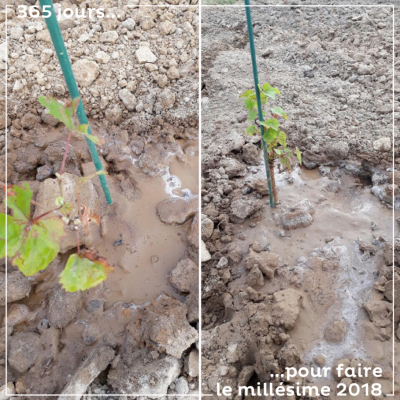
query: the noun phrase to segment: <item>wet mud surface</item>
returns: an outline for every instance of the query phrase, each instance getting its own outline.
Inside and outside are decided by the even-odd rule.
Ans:
[[[94,250],[113,267],[105,282],[85,292],[67,293],[59,286],[59,276],[70,254],[76,252],[76,237],[70,228],[63,240],[59,256],[46,270],[26,279],[9,261],[6,270],[4,259],[1,264],[2,320],[1,336],[7,338],[7,360],[3,344],[1,350],[0,379],[4,381],[7,362],[7,391],[27,397],[31,394],[62,394],[61,399],[76,393],[80,399],[85,393],[120,399],[112,393],[143,395],[150,399],[167,394],[185,394],[198,392],[198,235],[198,180],[199,148],[198,139],[197,10],[189,8],[182,9],[132,8],[111,1],[101,4],[110,14],[119,14],[118,19],[82,20],[63,19],[60,23],[92,130],[104,142],[98,149],[114,204],[107,205],[98,178],[92,179],[79,194],[81,202],[98,214],[99,224],[92,223],[81,235],[81,248]],[[68,94],[44,24],[40,21],[19,19],[10,11],[8,37],[8,147],[2,146],[2,161],[8,156],[8,176],[4,176],[5,162],[2,162],[3,180],[18,185],[27,182],[39,204],[31,209],[37,215],[53,205],[57,194],[56,174],[60,169],[68,131],[45,113],[37,101],[39,95],[49,94],[61,101],[67,100]],[[74,187],[78,178],[93,174],[95,169],[83,138],[73,133],[61,187]],[[80,4],[61,2],[55,7],[81,9],[101,6],[97,1]],[[5,302],[5,273],[8,281],[7,306]],[[0,17],[0,25],[4,25],[4,12]],[[2,57],[3,67],[7,59]]]
[[[279,204],[271,210],[259,137],[246,137],[244,130],[248,124],[245,110],[238,97],[244,91],[253,87],[244,11],[227,7],[214,9],[210,6],[203,11],[202,164],[202,333],[203,353],[202,364],[203,392],[216,396],[217,384],[231,386],[236,396],[238,386],[256,386],[257,382],[288,385],[299,382],[300,386],[328,384],[332,389],[331,399],[339,398],[337,386],[340,382],[346,385],[378,382],[370,378],[343,379],[335,373],[338,362],[346,365],[379,366],[383,367],[382,390],[386,395],[392,392],[393,370],[395,374],[395,397],[398,393],[398,358],[393,355],[394,342],[396,355],[399,351],[399,297],[391,295],[393,284],[398,288],[398,171],[393,171],[392,114],[371,111],[381,103],[367,104],[374,96],[371,89],[381,87],[381,96],[391,96],[393,79],[379,78],[375,72],[390,67],[390,62],[377,58],[368,60],[370,46],[382,49],[391,42],[390,35],[380,35],[391,26],[389,18],[378,27],[380,18],[391,16],[387,10],[328,9],[253,9],[253,22],[260,80],[280,89],[282,94],[276,102],[288,113],[289,118],[283,129],[288,133],[288,147],[298,145],[303,154],[303,166],[289,173],[276,169]],[[333,369],[326,378],[281,377],[287,367],[315,369],[325,367]],[[378,140],[373,124],[385,126]],[[363,63],[376,67],[364,76]],[[372,399],[370,395],[349,396],[343,398]],[[387,141],[386,151],[377,145]],[[398,154],[397,149],[394,154],[396,167]],[[358,96],[357,104],[351,101]]]

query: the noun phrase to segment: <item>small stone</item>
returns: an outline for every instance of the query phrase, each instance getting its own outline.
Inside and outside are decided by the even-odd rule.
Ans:
[[[50,304],[48,318],[51,326],[54,326],[58,328],[63,328],[69,324],[76,316],[78,312],[82,305],[82,301],[81,292],[77,292],[71,293],[67,292],[58,285],[53,291],[50,297],[49,304]]]
[[[100,42],[105,43],[109,43],[113,44],[117,41],[119,36],[117,31],[109,31],[102,33],[100,37]]]
[[[325,338],[328,342],[339,343],[343,341],[344,340],[347,329],[345,321],[336,321],[331,324],[328,327],[325,331]]]
[[[10,30],[10,38],[15,40],[19,40],[22,37],[23,33],[23,28],[21,27],[15,27]]]
[[[360,64],[358,68],[358,73],[361,75],[371,75],[375,73],[375,66],[371,64],[372,65]]]
[[[162,109],[164,109],[164,110],[172,108],[175,102],[175,94],[169,89],[165,89],[159,94],[158,99],[159,103]]]
[[[107,64],[110,60],[111,58],[106,52],[102,51],[98,51],[95,55],[95,60],[101,64]]]
[[[13,336],[9,337],[9,344],[8,361],[10,366],[19,372],[22,373],[26,372],[35,362],[41,350],[40,336],[37,334],[29,332],[24,332]]]
[[[391,143],[391,139],[388,137],[383,137],[373,142],[373,149],[376,151],[382,152],[386,152],[391,151],[392,144]]]
[[[40,124],[41,122],[41,117],[35,114],[31,113],[28,113],[24,115],[21,120],[21,124],[23,128],[28,129],[33,128],[36,124]]]
[[[172,30],[173,26],[173,24],[169,21],[164,21],[159,24],[159,30],[161,34],[162,35],[164,36],[170,34]]]
[[[60,397],[57,398],[60,400],[66,400],[71,399],[71,394],[73,398],[81,398],[86,391],[88,387],[99,374],[106,369],[113,359],[115,355],[115,351],[111,348],[107,346],[101,346],[94,349],[82,363],[76,371],[73,376],[69,379],[67,384],[64,388]],[[69,397],[63,395],[70,395]]]
[[[264,286],[264,278],[262,273],[258,267],[254,266],[246,277],[246,281],[249,286],[254,287],[260,287]]]
[[[181,260],[173,270],[172,270],[170,279],[172,284],[176,288],[181,292],[186,293],[190,293],[193,286],[198,284],[198,277],[199,271],[197,265],[191,260],[189,258]]]
[[[31,288],[31,284],[28,278],[21,272],[18,269],[17,271],[9,272],[7,278],[7,302],[9,303],[17,301],[22,299],[27,296],[30,292]],[[0,284],[1,292],[0,298],[2,305],[5,305],[5,279],[3,274]]]
[[[169,79],[173,80],[174,79],[179,79],[180,75],[179,71],[176,67],[173,67],[169,68],[167,75]]]
[[[49,166],[47,165],[43,165],[37,169],[37,173],[36,178],[39,182],[41,182],[50,177],[54,174],[54,173],[53,169]]]
[[[206,246],[206,245],[202,239],[201,244],[201,261],[202,263],[211,260],[211,255],[208,250]]]
[[[127,89],[125,88],[119,91],[119,96],[125,106],[129,111],[133,111],[135,109],[137,102],[136,97]]]
[[[282,221],[284,229],[288,229],[288,230],[307,227],[311,225],[314,221],[313,217],[305,210],[296,210],[292,211],[286,211],[282,213]]]
[[[96,299],[92,299],[94,300],[90,300],[86,306],[86,311],[88,311],[90,313],[96,313],[100,314],[103,312],[104,308],[104,301]]]
[[[320,367],[321,367],[325,366],[326,362],[326,358],[323,354],[319,354],[314,357],[314,362]]]
[[[29,308],[26,305],[22,304],[12,304],[10,308],[8,309],[7,318],[4,318],[3,325],[11,326],[15,326],[22,323],[26,321],[30,312]]]
[[[211,237],[213,233],[214,229],[214,222],[206,216],[207,215],[202,214],[201,223],[201,232],[202,240],[205,241],[209,240]]]
[[[129,31],[133,31],[136,25],[135,19],[129,18],[122,22],[122,27],[126,28]]]
[[[188,393],[189,391],[189,386],[187,380],[183,377],[182,376],[178,378],[175,384],[175,391],[177,394],[184,395]]]
[[[140,21],[140,27],[144,30],[146,31],[153,28],[155,24],[153,19],[152,17],[145,15],[147,16],[142,17]]]
[[[197,349],[193,349],[187,357],[186,357],[184,365],[185,371],[189,376],[194,377],[198,377],[199,373],[199,352]]]
[[[247,164],[252,165],[258,165],[260,160],[260,150],[257,146],[252,143],[247,143],[247,144],[243,146],[243,159]]]
[[[91,85],[99,75],[99,68],[96,62],[85,59],[81,59],[73,64],[72,68],[77,82],[79,86],[83,87],[87,87]]]
[[[157,59],[157,58],[152,52],[149,47],[145,46],[143,46],[136,50],[136,57],[138,61],[140,64],[147,63],[154,63]]]

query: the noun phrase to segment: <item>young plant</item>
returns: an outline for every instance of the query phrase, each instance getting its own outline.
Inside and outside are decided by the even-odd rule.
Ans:
[[[60,282],[66,291],[71,292],[92,288],[107,279],[107,274],[112,269],[104,258],[99,257],[94,250],[80,250],[79,235],[80,229],[89,227],[90,222],[100,223],[99,217],[79,202],[79,191],[81,186],[96,175],[105,174],[103,170],[90,176],[79,179],[76,188],[76,193],[78,216],[72,217],[73,206],[64,200],[63,196],[56,198],[54,208],[36,217],[31,217],[31,205],[41,206],[32,199],[32,191],[26,182],[23,188],[15,185],[4,186],[5,194],[4,202],[12,215],[0,213],[0,258],[8,256],[13,264],[17,266],[25,276],[31,276],[47,268],[50,263],[56,258],[60,250],[60,244],[62,237],[66,234],[65,227],[72,224],[77,232],[77,253],[70,256],[63,271],[60,276]],[[100,140],[96,137],[87,133],[87,125],[75,125],[74,118],[79,99],[75,99],[69,104],[64,106],[54,99],[49,97],[39,97],[39,102],[47,108],[49,113],[65,125],[69,130],[67,142],[60,173],[56,175],[60,182],[60,192],[62,187],[61,182],[69,147],[72,132],[78,132],[99,145]]]
[[[266,144],[273,194],[275,201],[277,201],[277,192],[274,171],[274,166],[278,160],[283,169],[291,173],[295,154],[299,163],[301,164],[301,153],[297,147],[293,150],[287,147],[287,135],[280,127],[280,118],[286,121],[287,115],[281,107],[277,106],[269,109],[270,115],[263,107],[262,111],[263,117],[263,121],[259,120],[258,110],[257,105],[256,94],[254,90],[247,90],[239,97],[244,100],[244,104],[249,113],[248,120],[251,124],[244,130],[250,137],[257,133],[261,135],[263,126],[263,135],[262,137]],[[262,106],[264,106],[270,98],[274,100],[276,95],[280,95],[280,91],[266,82],[264,85],[259,85],[260,96]]]

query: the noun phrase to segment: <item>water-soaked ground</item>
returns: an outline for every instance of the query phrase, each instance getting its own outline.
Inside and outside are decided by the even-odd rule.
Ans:
[[[373,285],[377,278],[379,266],[384,265],[383,252],[384,240],[393,241],[393,211],[371,194],[371,187],[365,185],[358,179],[336,170],[335,193],[331,189],[333,180],[321,175],[319,171],[296,168],[290,175],[276,171],[278,195],[281,200],[276,209],[265,207],[262,215],[251,221],[247,220],[237,231],[238,236],[242,233],[242,240],[235,243],[245,254],[248,250],[249,246],[256,241],[262,244],[267,244],[269,250],[281,257],[283,262],[282,270],[289,271],[281,273],[278,269],[278,276],[263,287],[259,292],[271,294],[288,286],[288,273],[291,275],[290,282],[303,295],[302,306],[297,324],[290,334],[291,340],[301,352],[304,365],[314,365],[312,361],[317,354],[325,354],[327,366],[332,366],[334,361],[343,358],[359,358],[381,365],[390,372],[392,368],[392,340],[383,341],[373,340],[368,336],[364,323],[369,319],[362,305],[369,299],[381,299],[380,294],[374,290]],[[294,205],[307,198],[315,207],[314,221],[311,226],[288,231],[282,231],[279,215],[282,207]],[[334,321],[343,319],[346,323],[347,331],[344,341],[340,343],[330,343],[324,339],[324,333],[328,325]],[[331,255],[339,260],[339,268],[333,272],[314,270],[306,261],[311,257],[329,258]],[[250,167],[250,173],[242,179],[246,181],[265,177],[265,170],[261,167]],[[376,255],[370,255],[360,250],[359,240],[376,245]],[[240,278],[230,283],[230,288],[244,286],[246,273]],[[238,272],[245,272],[244,261],[238,267]],[[385,387],[390,393],[391,383],[386,380]],[[315,382],[319,385],[325,384],[327,380],[323,379]],[[360,395],[354,399],[369,399]],[[269,202],[268,197],[264,197],[262,201]],[[332,167],[331,173],[337,169]]]
[[[198,194],[198,143],[194,140],[177,140],[170,145],[157,143],[147,143],[143,151],[148,154],[150,167],[145,169],[139,161],[140,155],[134,153],[127,144],[121,142],[114,128],[115,139],[106,144],[106,155],[108,170],[107,179],[113,199],[111,207],[106,204],[98,179],[94,177],[93,182],[99,196],[100,225],[90,225],[94,247],[100,256],[104,257],[113,268],[105,282],[97,287],[82,293],[82,304],[73,321],[67,326],[59,331],[52,329],[46,338],[42,334],[44,343],[52,348],[54,353],[50,358],[47,353],[40,356],[39,365],[47,365],[38,381],[35,373],[27,373],[17,378],[25,384],[22,393],[54,393],[55,388],[61,389],[95,345],[102,343],[113,346],[123,346],[125,326],[131,321],[135,309],[156,299],[160,294],[165,293],[184,302],[185,298],[170,284],[170,274],[181,260],[190,257],[197,261],[196,250],[190,247],[187,236],[192,220],[180,225],[169,225],[162,222],[157,214],[156,205],[169,197],[181,197],[190,198]],[[30,311],[25,321],[14,327],[14,335],[20,332],[35,332],[42,323],[48,324],[49,297],[56,288],[62,270],[72,250],[63,255],[47,269],[33,278],[33,287],[29,295],[20,302],[28,307]],[[101,303],[101,312],[95,313],[87,308],[91,300]],[[59,129],[51,129],[48,136],[55,141],[63,136]],[[73,139],[72,144],[76,152],[86,147],[85,142]],[[93,166],[85,164],[81,170],[84,175],[91,174]],[[100,137],[107,132],[106,128],[94,124],[97,133]],[[151,174],[152,163],[157,166],[157,174]],[[93,341],[87,341],[87,330]]]

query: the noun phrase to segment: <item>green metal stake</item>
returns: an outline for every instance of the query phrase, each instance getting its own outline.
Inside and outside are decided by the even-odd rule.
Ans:
[[[66,83],[72,99],[80,97],[80,95],[76,81],[73,72],[57,19],[53,5],[52,0],[39,0],[43,15],[53,43]],[[97,171],[102,171],[103,169],[95,144],[87,138],[85,138],[93,162]],[[77,114],[80,124],[88,124],[88,120],[83,105],[82,100],[80,100],[77,110]],[[105,176],[100,174],[99,178],[108,204],[112,204],[112,200]],[[92,131],[88,125],[88,133],[92,136]]]
[[[248,30],[249,41],[252,63],[253,74],[254,78],[255,90],[257,102],[259,118],[259,122],[263,122],[263,117],[261,100],[260,96],[256,58],[252,22],[250,4],[250,0],[245,0],[245,4],[247,24]],[[269,191],[270,206],[274,208],[275,206],[270,173],[268,161],[267,146],[263,138],[264,128],[261,124],[261,137],[263,150],[264,160],[266,172]]]

